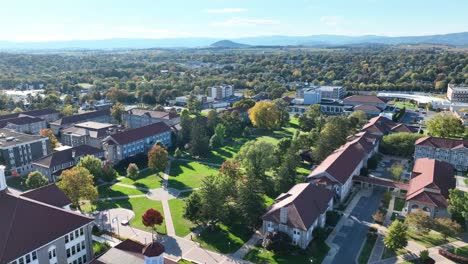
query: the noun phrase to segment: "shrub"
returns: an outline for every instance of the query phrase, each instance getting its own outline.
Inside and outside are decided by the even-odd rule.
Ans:
[[[325,240],[327,236],[327,234],[326,229],[319,227],[318,227],[314,229],[312,233],[313,237],[318,240]]]
[[[385,215],[382,213],[378,211],[377,213],[376,211],[376,213],[372,215],[372,217],[374,220],[376,222],[380,224],[382,224],[385,220]]]
[[[468,258],[461,256],[455,254],[445,250],[441,249],[439,249],[439,254],[445,257],[458,263],[467,264],[468,264]]]
[[[326,214],[326,225],[331,226],[336,226],[341,217],[340,213],[339,213],[335,211],[327,211]]]
[[[277,253],[281,253],[287,252],[291,245],[291,239],[288,234],[278,231],[280,232],[271,232],[267,233],[263,242],[263,245],[266,249],[271,250]]]

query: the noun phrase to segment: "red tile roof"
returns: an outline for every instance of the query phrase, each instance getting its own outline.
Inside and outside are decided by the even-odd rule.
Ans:
[[[454,170],[453,166],[446,162],[425,158],[415,160],[415,162],[409,184],[409,188],[406,196],[406,200],[421,199],[425,200],[429,199],[433,203],[439,206],[447,206],[447,202],[439,196],[441,196],[447,199],[449,194],[449,190],[456,188],[456,180],[454,176]]]
[[[360,182],[369,183],[374,185],[388,187],[393,188],[397,188],[403,190],[408,190],[409,186],[410,185],[405,183],[399,182],[397,182],[380,178],[373,177],[355,176],[354,178],[353,176],[353,181]]]
[[[53,206],[21,196],[14,194],[7,189],[0,192],[0,263],[7,263],[52,241],[59,238],[72,231],[92,222],[94,220],[74,212]]]
[[[468,148],[468,139],[454,138],[441,138],[435,137],[428,136],[421,138],[416,141],[415,144],[419,146],[427,146],[436,148],[447,149],[455,149],[461,147],[463,147]]]
[[[329,201],[333,198],[333,192],[330,190],[323,187],[308,183],[301,183],[295,185],[286,193],[281,194],[276,200],[276,202],[270,206],[267,213],[262,218],[263,220],[270,221],[277,223],[280,223],[280,214],[281,208],[286,207],[287,209],[287,225],[303,230],[308,230],[310,226],[314,223],[317,218],[327,210]]]
[[[308,177],[309,180],[317,179],[317,175],[325,172],[333,178],[330,180],[335,180],[341,184],[345,183],[356,169],[361,162],[367,155],[371,153],[376,143],[377,139],[375,136],[371,135],[367,132],[362,132],[349,138],[347,143],[336,150],[325,159],[325,160],[312,170]]]

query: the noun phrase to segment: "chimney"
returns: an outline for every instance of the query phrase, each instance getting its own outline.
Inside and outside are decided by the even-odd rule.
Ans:
[[[2,191],[6,189],[7,187],[6,179],[5,174],[5,167],[4,165],[0,165],[0,191]]]

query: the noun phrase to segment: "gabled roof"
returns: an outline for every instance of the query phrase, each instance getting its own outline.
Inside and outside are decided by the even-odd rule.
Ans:
[[[23,116],[19,117],[0,120],[0,128],[2,128],[6,127],[8,123],[14,124],[17,125],[22,125],[36,123],[40,122],[44,122],[44,120],[40,118],[27,116]]]
[[[352,137],[348,138],[349,141],[331,154],[315,168],[311,172],[308,177],[309,180],[315,180],[317,175],[325,172],[333,178],[329,180],[335,180],[342,184],[346,183],[346,182],[358,166],[365,156],[372,152],[377,140],[377,138],[366,132],[362,132]]]
[[[353,108],[356,112],[357,110],[366,111],[373,111],[379,112],[383,111],[379,108],[375,106],[371,105],[358,105]]]
[[[0,120],[15,118],[24,116],[37,117],[45,115],[58,113],[59,112],[54,109],[53,109],[45,108],[47,109],[42,109],[27,111],[18,113],[14,113],[0,116]]]
[[[295,184],[287,193],[279,195],[275,203],[270,206],[266,214],[262,218],[263,220],[270,221],[277,223],[280,223],[280,214],[281,208],[287,207],[287,225],[296,228],[303,230],[308,230],[318,217],[327,210],[329,201],[333,198],[333,192],[330,190],[323,187],[308,183]]]
[[[82,122],[99,117],[104,116],[109,116],[110,114],[110,110],[108,109],[103,109],[105,110],[101,110],[89,112],[86,113],[69,116],[64,117],[58,120],[51,123],[51,124],[58,125],[72,124],[75,123]]]
[[[129,111],[128,109],[127,114],[132,115],[142,116],[144,115],[148,116],[152,118],[164,119],[168,120],[176,118],[178,118],[180,115],[176,113],[170,112],[158,111],[135,108],[130,110]]]
[[[53,206],[21,196],[15,195],[7,189],[0,192],[0,231],[0,263],[7,263],[52,241],[61,237],[70,232],[87,224],[91,223],[93,219],[74,212]]]
[[[433,159],[423,158],[415,161],[409,184],[409,188],[406,196],[406,200],[420,199],[421,200],[429,200],[433,203],[439,206],[445,205],[445,207],[448,205],[446,201],[449,195],[449,190],[456,188],[456,180],[454,176],[454,169],[451,164]],[[444,197],[446,199],[442,199],[440,196]]]
[[[396,123],[383,116],[378,116],[373,118],[372,118],[362,127],[361,131],[366,131],[370,132],[374,134],[384,135],[389,133],[404,132],[414,133],[414,130],[404,124]]]
[[[58,188],[56,184],[53,183],[42,187],[21,193],[20,196],[25,197],[47,204],[57,207],[63,208],[63,207],[72,204],[71,200],[63,193],[63,191]]]
[[[144,139],[148,137],[164,133],[165,132],[171,131],[171,129],[168,125],[163,122],[158,122],[149,125],[137,128],[132,129],[122,132],[111,135],[107,137],[104,141],[106,142],[113,141],[119,144],[125,144],[139,140]]]
[[[427,136],[419,139],[414,143],[418,146],[427,146],[436,148],[447,149],[454,149],[462,147],[468,148],[468,139],[454,138],[442,138]]]
[[[386,102],[385,100],[376,96],[370,95],[353,95],[343,99],[344,102],[364,103],[370,103],[381,104],[385,104]]]
[[[80,145],[75,147],[55,152],[44,157],[34,161],[35,162],[31,163],[42,167],[51,168],[54,166],[63,164],[75,161],[76,158],[83,157],[87,155],[96,155],[104,152],[103,150],[87,145]],[[75,151],[75,158],[72,156]]]

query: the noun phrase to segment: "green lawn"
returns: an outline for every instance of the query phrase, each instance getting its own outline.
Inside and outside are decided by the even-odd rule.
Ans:
[[[133,185],[137,187],[141,187],[149,189],[161,188],[163,179],[148,169],[140,173],[137,179],[133,180],[129,178],[124,178],[120,180],[120,182],[126,184]]]
[[[431,231],[426,234],[418,234],[416,229],[409,228],[407,234],[408,232],[408,237],[418,243],[428,248],[431,247],[438,246],[446,243],[455,241],[455,239],[453,238],[448,238],[448,240],[444,240],[443,236],[440,234],[433,231]]]
[[[468,258],[468,246],[464,246],[466,247],[461,247],[448,250],[450,251],[450,252],[460,256],[462,256],[466,258]]]
[[[396,251],[389,249],[385,247],[381,259],[385,259],[401,255],[408,253],[409,253],[409,251],[405,249],[400,249]]]
[[[145,197],[137,197],[139,198],[134,198],[118,200],[104,201],[98,201],[95,205],[91,205],[87,203],[81,206],[82,211],[86,212],[99,211],[115,208],[124,208],[132,210],[135,214],[135,218],[131,221],[130,225],[136,228],[144,230],[150,232],[152,229],[145,227],[142,223],[141,218],[145,211],[151,208],[157,210],[164,215],[161,201],[157,201],[151,200]],[[160,226],[157,226],[157,231],[161,234],[166,234],[166,227],[164,221]]]
[[[239,150],[244,143],[244,141],[240,140],[238,140],[219,148],[210,151],[205,157],[201,157],[199,161],[203,161],[218,164],[222,164],[225,160],[230,159],[232,159]]]
[[[464,179],[464,183],[468,185],[468,179]]]
[[[212,175],[217,175],[219,168],[199,163],[195,161],[191,162],[183,161],[176,161],[171,162],[171,168],[168,183],[168,187],[169,187],[181,190],[200,187],[201,184],[204,177]]]
[[[99,256],[103,254],[111,248],[108,244],[101,243],[99,242],[93,241],[93,251],[95,256]]]
[[[409,102],[398,101],[400,102],[395,102],[395,104],[394,104],[396,107],[401,108],[405,107],[407,109],[415,109],[419,107],[415,104],[413,104]]]
[[[202,231],[198,237],[194,237],[193,240],[200,243],[204,248],[218,252],[227,254],[228,253],[232,253],[236,251],[250,238],[253,233],[252,231],[246,228],[244,224],[235,224],[229,227],[223,224],[217,224],[214,230],[207,228]]]
[[[173,199],[168,201],[174,226],[175,230],[177,236],[183,237],[189,234],[191,231],[195,226],[196,225],[183,217],[184,211],[185,201],[183,200],[177,199]]]
[[[324,241],[313,240],[309,246],[306,250],[302,250],[298,249],[288,255],[277,255],[272,251],[267,250],[261,247],[254,247],[251,251],[247,253],[244,259],[254,263],[286,264],[292,263],[296,264],[317,263],[321,263],[326,256],[329,250],[329,248]]]
[[[15,189],[22,191],[26,191],[30,189],[30,188],[27,187],[25,183],[26,179],[26,177],[9,177],[7,180],[7,185]]]
[[[145,192],[140,190],[121,186],[117,185],[113,184],[115,185],[107,185],[99,186],[98,189],[99,197],[102,198],[124,196],[136,195],[145,194]]]
[[[405,204],[405,199],[401,198],[395,198],[394,211],[400,211],[398,212],[402,211],[403,208]]]
[[[377,235],[373,234],[371,235],[368,233],[366,240],[358,259],[358,263],[361,264],[367,264],[368,261],[374,246],[377,238]]]

